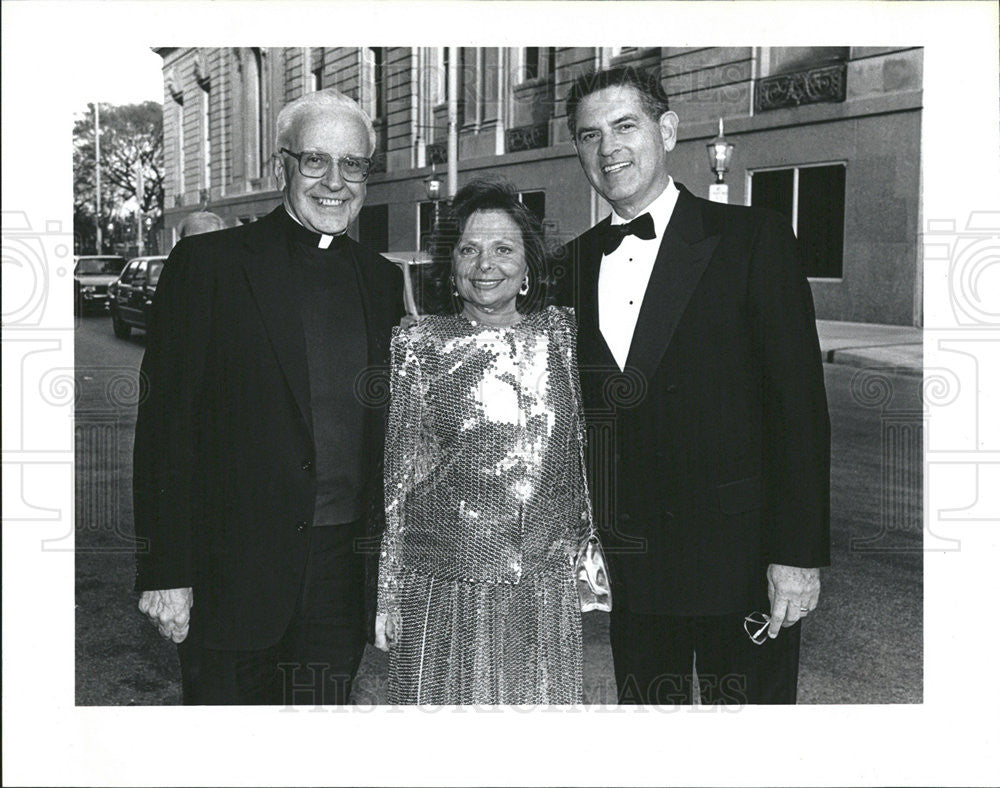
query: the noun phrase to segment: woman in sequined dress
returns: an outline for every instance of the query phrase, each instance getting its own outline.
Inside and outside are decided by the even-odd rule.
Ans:
[[[445,280],[453,309],[423,317],[413,328],[395,333],[392,344],[392,395],[385,451],[386,527],[381,553],[376,644],[390,651],[387,698],[390,703],[451,704],[562,704],[582,702],[581,606],[573,566],[585,545],[595,539],[584,472],[584,440],[572,310],[542,306],[544,250],[539,223],[510,188],[494,182],[472,182],[457,194],[449,214],[436,230],[435,258],[450,275]]]

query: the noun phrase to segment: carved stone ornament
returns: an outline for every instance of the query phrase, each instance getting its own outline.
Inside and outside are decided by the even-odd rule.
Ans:
[[[426,144],[426,164],[447,164],[447,147],[445,142],[435,142]]]
[[[194,75],[195,79],[201,88],[205,89],[209,89],[210,85],[211,77],[208,66],[206,64],[204,55],[199,51],[194,57],[193,66],[194,64]]]
[[[164,75],[164,83],[172,97],[177,103],[183,103],[183,90],[175,68],[171,66]]]
[[[759,112],[808,104],[843,102],[846,97],[846,64],[831,66],[761,79],[757,84],[755,95],[755,111]]]
[[[549,145],[548,136],[549,123],[544,123],[506,129],[505,136],[506,151],[509,153],[546,147]]]

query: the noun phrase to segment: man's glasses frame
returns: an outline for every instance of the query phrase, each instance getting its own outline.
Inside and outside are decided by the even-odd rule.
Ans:
[[[322,178],[327,174],[335,162],[342,177],[347,182],[364,182],[369,176],[372,165],[372,160],[366,157],[350,156],[343,156],[335,159],[328,154],[318,151],[303,151],[296,153],[282,146],[281,152],[293,157],[297,160],[299,173],[305,177],[312,178]],[[310,166],[306,157],[314,157],[319,160],[318,165]]]
[[[745,631],[755,645],[763,645],[768,639],[768,628],[770,624],[770,616],[764,613],[754,611],[745,617],[743,625]]]

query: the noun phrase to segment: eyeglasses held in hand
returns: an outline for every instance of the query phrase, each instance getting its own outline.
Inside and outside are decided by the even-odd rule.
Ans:
[[[322,178],[327,174],[335,161],[343,179],[350,182],[362,182],[367,179],[372,165],[371,159],[363,157],[349,156],[340,157],[336,159],[325,153],[317,151],[303,151],[298,154],[285,148],[280,151],[297,159],[299,172],[305,177],[314,178]]]
[[[761,645],[767,641],[768,637],[767,631],[770,623],[770,616],[766,614],[754,611],[745,617],[743,626],[747,634],[756,645]]]

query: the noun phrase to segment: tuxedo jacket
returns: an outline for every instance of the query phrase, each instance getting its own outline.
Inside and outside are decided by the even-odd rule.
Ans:
[[[137,590],[194,587],[194,610],[208,648],[243,650],[265,648],[279,641],[291,618],[303,575],[317,488],[305,337],[300,313],[299,290],[292,273],[283,206],[253,224],[183,239],[170,254],[159,279],[141,372],[142,398],[138,409],[134,453],[134,517],[137,540]],[[401,272],[390,262],[348,239],[345,243],[354,264],[363,307],[369,367],[354,384],[364,404],[363,495],[369,534],[360,548],[369,553],[367,604],[370,621],[374,614],[375,571],[383,503],[381,474],[390,334],[403,312]]]
[[[681,190],[659,249],[642,304],[624,372],[619,369],[599,329],[598,280],[602,256],[601,233],[610,217],[565,246],[554,269],[558,301],[576,307],[579,324],[579,358],[589,441],[589,474],[596,516],[607,552],[616,605],[638,613],[696,616],[746,611],[766,603],[766,568],[769,563],[815,568],[829,563],[829,421],[811,291],[795,253],[795,239],[787,222],[773,212],[709,202]]]

